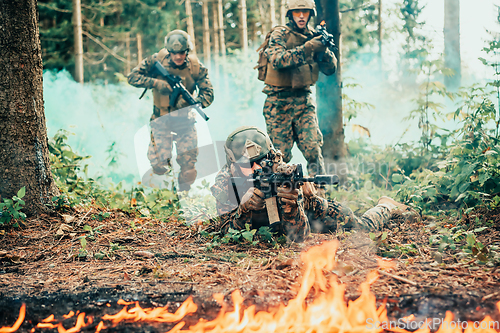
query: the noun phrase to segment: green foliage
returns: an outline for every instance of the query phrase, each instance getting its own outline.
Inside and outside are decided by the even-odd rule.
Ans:
[[[26,215],[21,211],[25,203],[22,199],[25,195],[26,191],[25,187],[22,187],[17,193],[17,194],[10,199],[4,198],[2,203],[0,203],[0,225],[9,225],[12,221],[14,227],[18,227],[19,225],[17,221],[20,220],[25,221]]]
[[[229,228],[226,234],[222,235],[220,231],[209,233],[201,230],[200,235],[210,240],[210,243],[207,243],[207,250],[210,251],[214,248],[219,246],[222,244],[227,244],[231,243],[251,246],[255,246],[261,241],[268,243],[276,247],[280,244],[286,243],[286,237],[283,236],[276,238],[274,234],[269,227],[260,227],[259,230],[251,229],[250,224],[246,224],[244,230],[237,230]]]
[[[344,0],[339,2],[339,7],[342,14],[342,46],[346,50],[342,52],[346,59],[361,58],[366,54],[373,52],[372,47],[378,43],[378,32],[376,26],[378,19],[378,8],[374,5],[361,0]]]

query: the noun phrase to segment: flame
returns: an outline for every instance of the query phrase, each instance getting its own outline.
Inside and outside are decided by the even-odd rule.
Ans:
[[[323,20],[324,21],[321,21],[320,25],[323,26],[327,25],[325,24],[327,23]]]
[[[396,264],[393,260],[389,260],[380,258],[376,258],[378,266],[381,269],[385,269],[387,270],[395,268]]]
[[[385,304],[377,308],[375,296],[370,292],[370,286],[380,277],[377,271],[370,272],[365,282],[360,285],[361,297],[346,304],[344,300],[345,286],[338,282],[335,275],[329,278],[324,273],[333,270],[336,264],[335,257],[339,242],[333,241],[312,248],[300,255],[304,265],[303,280],[296,297],[288,302],[268,311],[256,311],[256,305],[245,307],[243,297],[238,289],[231,294],[233,310],[229,311],[222,294],[213,294],[214,299],[221,305],[221,310],[215,319],[210,321],[201,318],[196,324],[185,329],[184,317],[197,311],[197,307],[190,296],[174,313],[169,312],[167,307],[141,308],[138,303],[119,300],[117,304],[126,305],[121,311],[114,315],[104,315],[95,329],[96,333],[115,326],[121,321],[144,322],[160,322],[177,323],[168,333],[206,332],[215,333],[266,333],[270,332],[291,333],[329,332],[336,333],[378,333],[384,331],[399,333],[411,333],[406,329],[411,324],[416,323],[414,314],[400,319],[408,326],[403,327],[393,326],[388,319]],[[498,323],[488,316],[481,322],[453,322],[453,313],[447,312],[436,333],[495,333],[499,330]],[[93,318],[89,316],[85,322],[85,313],[78,313],[76,325],[69,329],[64,329],[61,322],[57,322],[52,315],[37,324],[37,328],[57,329],[59,333],[70,333],[79,332],[83,328],[92,324]],[[0,332],[15,332],[24,321],[25,305],[20,308],[19,318],[13,326],[0,328]],[[427,319],[417,327],[410,329],[416,333],[431,333],[431,324],[435,319]],[[394,262],[378,259],[379,267],[386,269],[394,267]],[[71,312],[63,318],[73,317],[75,312]],[[105,326],[104,321],[110,321],[111,326]],[[496,305],[500,313],[500,301]],[[131,304],[136,305],[128,309]]]
[[[117,303],[126,305],[120,312],[114,315],[104,315],[101,319],[111,321],[115,324],[125,320],[131,321],[160,322],[175,322],[182,319],[187,314],[196,312],[197,308],[196,304],[192,301],[192,297],[189,297],[175,313],[170,313],[166,307],[148,308],[142,309],[136,301],[134,305],[136,306],[127,311],[127,305],[131,304],[120,299]]]
[[[19,316],[18,318],[12,327],[1,327],[0,329],[0,333],[5,333],[14,332],[20,327],[24,320],[25,316],[26,309],[26,305],[24,304],[23,303],[19,311]]]

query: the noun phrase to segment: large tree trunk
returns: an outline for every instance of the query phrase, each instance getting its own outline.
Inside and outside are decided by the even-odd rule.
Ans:
[[[343,163],[346,152],[344,140],[344,133],[342,107],[342,83],[340,63],[340,33],[341,35],[339,4],[338,0],[316,0],[316,4],[318,12],[317,22],[325,21],[327,30],[334,35],[335,43],[338,47],[338,51],[334,52],[338,61],[336,74],[328,77],[321,75],[317,85],[317,96],[318,116],[320,127],[324,137],[323,154],[325,161],[325,167],[328,174],[336,173],[343,177],[342,172],[338,170],[344,167]]]
[[[0,0],[0,67],[3,71],[0,82],[0,198],[12,198],[21,187],[26,186],[26,205],[25,210],[28,215],[36,214],[47,210],[46,204],[51,203],[51,198],[59,193],[52,176],[50,168],[45,116],[44,116],[41,51],[37,18],[37,5],[36,0]]]
[[[445,77],[445,83],[448,89],[455,90],[460,86],[461,80],[461,66],[460,43],[460,0],[445,0],[444,39],[445,67],[452,69],[454,71],[454,75]]]

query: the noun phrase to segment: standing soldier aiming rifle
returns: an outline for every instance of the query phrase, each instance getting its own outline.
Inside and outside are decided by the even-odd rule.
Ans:
[[[173,142],[176,142],[177,156],[177,162],[181,169],[179,175],[179,191],[189,190],[191,185],[196,179],[197,173],[195,166],[198,154],[197,141],[197,134],[192,113],[181,110],[191,104],[169,84],[161,72],[162,67],[170,74],[179,77],[186,90],[192,95],[197,89],[197,96],[191,102],[199,103],[204,108],[208,107],[213,101],[213,88],[208,76],[208,71],[194,54],[188,54],[192,49],[189,35],[181,30],[174,30],[165,37],[165,47],[153,55],[144,59],[139,65],[132,70],[128,77],[129,84],[141,88],[152,89],[154,102],[153,113],[150,120],[152,125],[151,139],[148,151],[148,155],[154,174],[163,175],[171,165],[172,149]],[[153,121],[168,114],[168,120],[164,122]],[[153,128],[154,123],[161,124],[161,128]]]
[[[287,164],[292,158],[291,150],[295,141],[307,162],[307,168],[310,176],[326,173],[321,149],[323,144],[323,137],[319,128],[315,106],[310,95],[311,91],[310,87],[318,80],[319,70],[326,75],[331,75],[335,72],[337,61],[333,52],[323,44],[327,44],[322,36],[316,36],[316,32],[308,27],[311,17],[316,15],[314,0],[289,0],[286,15],[289,20],[286,26],[277,26],[270,32],[261,48],[259,63],[259,79],[265,82],[265,87],[263,91],[267,96],[263,112],[266,122],[267,131],[276,148],[282,151],[284,155],[284,160]]]

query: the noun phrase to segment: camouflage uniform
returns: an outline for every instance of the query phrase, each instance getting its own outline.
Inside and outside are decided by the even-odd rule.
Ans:
[[[384,204],[379,204],[367,211],[360,217],[355,216],[351,209],[343,206],[338,202],[334,200],[328,200],[315,195],[310,198],[305,198],[304,203],[304,208],[313,232],[334,232],[340,228],[352,229],[353,228],[373,231],[380,230],[384,227],[389,220],[391,215],[390,207]]]
[[[311,38],[312,34],[307,28],[301,31],[292,23],[288,23],[286,27],[275,28],[270,37],[268,49],[265,51],[269,62],[268,67],[268,77],[270,70],[274,70],[280,75],[284,75],[293,78],[297,70],[307,65],[311,68],[312,78],[307,78],[305,86],[300,87],[293,83],[276,84],[266,79],[266,85],[263,91],[268,96],[265,102],[263,113],[266,121],[267,131],[273,143],[284,155],[284,162],[288,163],[292,157],[291,151],[295,141],[307,161],[307,168],[310,176],[325,173],[324,164],[321,148],[323,144],[323,138],[319,128],[315,105],[310,95],[310,87],[317,79],[317,70],[314,74],[315,67],[325,75],[332,75],[336,69],[336,57],[328,48],[323,54],[310,54],[303,44],[292,48],[289,42],[290,36],[294,34],[303,37]]]
[[[212,102],[214,97],[212,85],[208,77],[208,70],[196,59],[188,55],[185,62],[182,66],[176,66],[171,59],[167,50],[163,50],[143,60],[140,65],[134,68],[128,77],[128,82],[133,86],[152,89],[155,96],[155,105],[150,119],[152,127],[151,139],[148,151],[148,157],[153,168],[169,167],[172,154],[172,146],[175,141],[178,155],[176,159],[180,167],[179,182],[190,185],[196,178],[196,171],[194,167],[198,157],[197,136],[193,116],[186,113],[181,114],[173,112],[188,106],[182,97],[178,99],[174,107],[164,105],[157,105],[156,98],[161,94],[158,89],[158,78],[149,76],[150,71],[155,62],[160,61],[171,74],[177,75],[188,68],[190,71],[193,66],[199,66],[196,75],[192,75],[192,82],[186,82],[186,77],[181,76],[185,87],[192,93],[197,86],[199,90],[196,100],[204,107],[208,107]],[[156,120],[168,114],[168,120],[160,126],[154,126]]]
[[[379,204],[366,212],[360,217],[356,217],[350,209],[333,200],[329,200],[316,196],[299,201],[299,213],[292,219],[282,219],[283,230],[277,230],[287,235],[295,235],[294,241],[302,241],[311,232],[334,232],[340,228],[353,229],[360,229],[373,231],[380,230],[385,226],[391,215],[389,207],[383,204]],[[255,212],[242,212],[239,208],[234,189],[230,182],[232,175],[230,168],[226,164],[218,174],[211,189],[213,195],[216,199],[216,208],[221,220],[222,232],[226,233],[229,228],[244,230],[247,223],[251,225],[251,229],[257,229],[262,226],[269,226],[266,210]],[[247,189],[238,189],[239,194]],[[282,210],[279,216],[283,216]]]
[[[248,190],[244,188],[239,188],[235,191],[234,186],[232,186],[230,179],[232,176],[231,168],[226,164],[216,177],[215,182],[211,189],[213,195],[216,199],[216,208],[221,220],[222,232],[226,233],[229,228],[240,230],[245,230],[245,224],[250,224],[252,229],[258,229],[262,226],[270,226],[266,208],[259,211],[243,211],[236,196],[240,197]],[[280,226],[276,229],[272,230],[285,235],[291,240],[299,242],[303,241],[310,232],[310,227],[307,218],[303,209],[303,205],[299,202],[296,213],[286,214],[283,210],[280,204],[278,204],[278,209],[281,219],[281,223],[275,223],[271,227]]]

